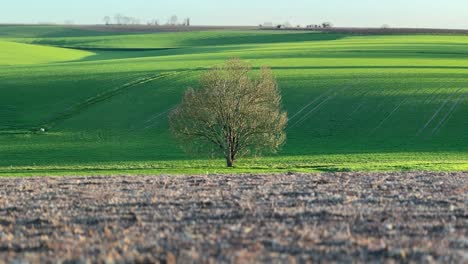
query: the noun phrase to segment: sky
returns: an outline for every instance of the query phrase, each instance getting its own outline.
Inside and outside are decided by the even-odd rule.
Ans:
[[[57,23],[72,22],[76,24],[98,24],[103,23],[103,17],[107,15],[112,17],[116,14],[122,14],[127,16],[136,17],[144,21],[157,19],[164,24],[173,15],[177,15],[181,19],[190,17],[193,25],[258,25],[268,21],[277,24],[288,22],[294,25],[316,24],[327,21],[332,22],[335,26],[352,27],[379,27],[385,24],[393,27],[455,28],[468,29],[468,0],[168,0],[164,1],[160,0],[0,0],[0,23]]]

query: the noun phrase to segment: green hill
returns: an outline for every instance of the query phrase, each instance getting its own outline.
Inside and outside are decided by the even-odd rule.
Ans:
[[[0,174],[67,174],[158,173],[175,172],[204,173],[225,170],[223,161],[189,156],[181,151],[169,133],[166,116],[188,86],[197,86],[198,75],[206,69],[231,57],[239,57],[249,61],[256,67],[266,65],[272,67],[281,87],[285,107],[290,117],[287,143],[280,154],[260,159],[242,159],[234,171],[254,171],[415,170],[468,170],[468,36],[442,35],[415,35],[369,36],[278,31],[212,31],[142,34],[116,34],[52,27],[48,29],[40,28],[40,34],[33,34],[31,27],[0,27],[0,49],[9,51],[0,55]],[[46,133],[38,132],[40,128],[48,128]]]
[[[13,65],[36,64],[42,64],[67,61],[79,60],[92,55],[94,53],[77,50],[35,45],[11,42],[7,41],[0,41],[0,50],[4,51],[0,55],[0,65]]]

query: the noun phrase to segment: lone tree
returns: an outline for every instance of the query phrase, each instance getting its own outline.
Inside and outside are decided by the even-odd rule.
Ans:
[[[230,59],[224,65],[215,67],[201,77],[201,89],[190,88],[186,91],[180,104],[173,109],[169,116],[171,129],[176,137],[181,139],[185,148],[192,151],[207,151],[211,154],[221,155],[225,158],[228,167],[232,167],[237,157],[252,153],[259,154],[264,151],[275,152],[282,146],[286,139],[285,129],[287,122],[287,113],[281,110],[281,96],[275,79],[270,69],[263,66],[259,74],[252,73],[250,65],[238,59]]]

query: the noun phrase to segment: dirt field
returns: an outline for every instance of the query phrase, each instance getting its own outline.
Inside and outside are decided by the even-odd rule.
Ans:
[[[211,176],[107,177],[28,178],[0,179],[0,262],[33,263],[61,262],[72,263],[100,262],[181,263],[239,263],[262,262],[285,263],[350,262],[354,261],[379,262],[425,262],[468,263],[468,173],[354,174],[350,173],[308,175],[300,174],[269,176],[247,175]]]

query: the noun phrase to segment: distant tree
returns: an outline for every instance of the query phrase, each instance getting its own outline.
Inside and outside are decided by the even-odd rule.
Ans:
[[[129,24],[136,25],[140,24],[140,19],[134,17],[130,17],[128,18],[129,20]]]
[[[168,22],[169,25],[177,25],[178,19],[179,18],[175,15],[171,16]]]
[[[208,151],[209,153],[222,155],[226,160],[227,167],[232,167],[237,157],[251,153],[259,154],[263,151],[276,152],[286,140],[285,128],[287,123],[287,114],[281,110],[281,98],[277,84],[270,69],[266,67],[262,68],[260,74],[253,78],[250,65],[238,59],[230,59],[224,65],[215,67],[201,77],[201,89],[189,88],[185,93],[181,102],[169,115],[170,127],[175,136],[181,140],[185,149],[198,151]]]
[[[120,25],[124,22],[122,21],[124,16],[120,14],[116,14],[114,17],[114,20],[116,24]]]
[[[104,25],[108,25],[111,23],[111,19],[110,16],[105,16],[103,19],[104,23],[106,24]]]
[[[182,23],[183,26],[190,26],[190,18],[188,18],[184,19],[184,21]]]
[[[131,18],[127,16],[122,16],[121,19],[121,23],[122,25],[126,25],[130,24],[131,20]]]
[[[333,26],[334,25],[330,22],[324,22],[323,24],[322,22],[322,27],[325,28],[332,28]]]
[[[388,29],[391,27],[387,24],[384,24],[380,27],[383,29]]]
[[[155,26],[159,25],[159,20],[158,19],[154,19],[150,21],[149,20],[148,25],[157,25]]]
[[[158,25],[159,24],[158,20],[154,19],[150,20],[148,20],[147,23],[147,25]]]

